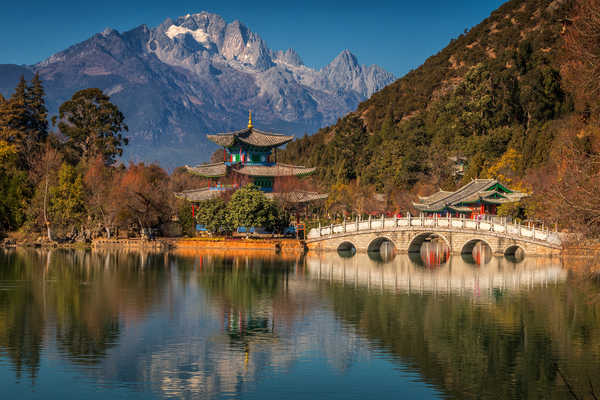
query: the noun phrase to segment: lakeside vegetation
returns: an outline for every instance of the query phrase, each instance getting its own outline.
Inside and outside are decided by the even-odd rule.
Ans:
[[[532,194],[520,203],[498,207],[499,214],[584,233],[592,237],[600,237],[600,200],[593,191],[600,183],[600,88],[600,43],[595,39],[600,31],[600,0],[587,1],[511,0],[474,28],[459,37],[417,69],[380,91],[335,125],[288,144],[280,156],[282,161],[318,167],[315,185],[330,194],[324,209],[327,219],[346,214],[363,214],[375,210],[393,212],[411,210],[416,195],[427,195],[440,188],[451,191],[473,178],[496,178],[515,189]],[[210,232],[228,234],[238,226],[261,226],[278,232],[290,221],[284,204],[275,204],[255,189],[240,192],[248,197],[243,201],[226,198],[207,201],[193,216],[190,204],[176,198],[172,193],[206,186],[206,179],[189,175],[182,167],[169,174],[158,165],[139,163],[122,164],[118,160],[128,142],[125,117],[102,91],[91,88],[76,92],[50,119],[44,102],[44,86],[37,74],[29,83],[22,79],[9,99],[0,98],[0,236],[12,231],[53,240],[87,240],[98,236],[113,237],[120,229],[151,237],[154,230],[178,218],[186,235],[195,235],[195,224],[205,225]],[[453,173],[452,157],[468,159],[464,177]]]
[[[44,99],[44,87],[37,74],[30,83],[22,79],[9,99],[0,99],[0,237],[8,232],[20,231],[21,236],[42,238],[46,241],[87,241],[99,236],[110,238],[120,230],[126,230],[142,237],[151,237],[154,230],[175,219],[181,223],[184,234],[194,235],[196,223],[203,224],[213,233],[229,234],[238,226],[258,226],[277,232],[283,230],[289,222],[289,217],[284,208],[268,198],[253,185],[240,190],[229,199],[221,198],[208,202],[193,215],[191,204],[175,198],[174,193],[185,189],[206,187],[206,180],[189,174],[182,168],[176,170],[170,175],[157,164],[131,163],[127,165],[117,162],[127,144],[125,117],[101,90],[92,88],[76,92],[71,99],[60,106],[58,115],[52,117],[50,127]]]
[[[113,228],[135,224],[141,229],[147,229],[169,217],[173,205],[170,200],[169,180],[166,172],[157,165],[133,164],[126,166],[115,163],[128,141],[124,134],[127,130],[123,115],[100,89],[87,89],[76,92],[71,98],[60,106],[58,116],[51,117],[52,127],[49,126],[42,82],[37,74],[29,84],[22,78],[11,97],[7,99],[0,98],[0,167],[2,171],[0,185],[0,233],[19,230],[45,236],[49,240],[86,240],[104,230],[109,237]]]
[[[600,236],[600,199],[593,193],[600,182],[600,129],[600,106],[598,84],[600,80],[599,1],[510,0],[492,13],[490,17],[450,42],[448,46],[417,68],[359,105],[358,109],[331,126],[289,144],[281,157],[286,162],[317,166],[320,179],[332,188],[328,202],[345,212],[355,212],[363,207],[365,193],[377,192],[386,196],[390,211],[409,209],[416,195],[429,195],[439,189],[453,190],[474,178],[497,178],[521,191],[528,191],[533,195],[516,206],[500,207],[499,213],[522,219],[542,221],[548,225]],[[464,176],[455,176],[451,157],[466,157],[467,167]]]

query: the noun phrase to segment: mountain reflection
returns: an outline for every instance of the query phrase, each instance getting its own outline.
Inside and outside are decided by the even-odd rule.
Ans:
[[[25,375],[33,386],[44,371],[40,366],[49,354],[55,354],[64,367],[103,385],[124,386],[138,393],[166,397],[237,397],[252,392],[268,398],[282,397],[273,378],[291,374],[300,389],[309,390],[307,379],[327,382],[337,376],[349,376],[356,367],[364,374],[377,359],[389,360],[401,370],[415,372],[426,388],[435,388],[443,396],[467,398],[497,398],[520,397],[563,398],[569,394],[558,373],[559,368],[577,393],[589,393],[589,382],[600,379],[600,307],[588,299],[599,290],[590,283],[575,282],[567,276],[558,259],[526,258],[519,262],[492,256],[487,263],[475,264],[443,252],[419,257],[416,262],[403,255],[377,258],[364,253],[345,258],[333,253],[282,256],[270,253],[198,252],[153,253],[124,251],[0,250],[0,371],[8,360],[18,380]],[[302,364],[314,366],[322,362],[328,367],[308,376],[296,371]],[[364,382],[360,385],[379,387],[383,382]]]

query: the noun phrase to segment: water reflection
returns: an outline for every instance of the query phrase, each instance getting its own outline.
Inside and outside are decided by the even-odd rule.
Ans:
[[[501,291],[531,289],[537,286],[545,287],[567,281],[567,272],[562,267],[558,258],[529,258],[520,263],[514,263],[504,257],[494,257],[486,264],[480,268],[473,268],[472,264],[458,257],[450,257],[446,263],[437,265],[436,268],[422,268],[423,263],[413,261],[415,256],[410,257],[398,257],[392,261],[385,263],[375,261],[368,255],[359,253],[351,259],[341,259],[332,253],[321,253],[317,255],[308,255],[306,263],[308,272],[318,280],[324,279],[353,287],[361,286],[369,288],[373,286],[382,289],[404,292],[441,292],[477,295],[492,295],[496,289]]]
[[[473,263],[479,265],[487,264],[491,261],[492,257],[492,252],[491,248],[488,244],[483,241],[479,240],[480,241],[475,241],[475,244],[471,246],[466,245],[470,250],[472,246],[472,249],[469,255],[467,252],[467,259]],[[468,256],[472,256],[469,259]]]
[[[108,389],[129,397],[246,397],[280,398],[337,396],[341,398],[386,397],[408,392],[413,397],[507,398],[516,397],[567,398],[568,392],[557,372],[559,367],[577,393],[589,393],[588,378],[595,382],[600,376],[600,306],[589,300],[599,292],[595,285],[570,280],[558,259],[526,258],[518,263],[499,256],[477,266],[440,252],[424,258],[417,252],[418,263],[403,255],[374,260],[367,253],[344,259],[336,253],[309,254],[306,258],[293,254],[214,252],[161,253],[18,250],[0,253],[0,374],[9,370],[19,381],[3,389],[8,397],[20,398],[32,396],[31,386],[42,395],[61,387],[59,370],[68,372],[68,395],[82,398]],[[50,362],[57,363],[53,369],[42,367]]]
[[[412,259],[418,262],[417,263],[429,268],[434,268],[446,263],[450,256],[450,248],[443,239],[437,238],[433,238],[432,240],[426,241],[421,245],[419,256]]]

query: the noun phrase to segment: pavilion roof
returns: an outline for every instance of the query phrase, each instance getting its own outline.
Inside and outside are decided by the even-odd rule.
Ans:
[[[328,197],[328,193],[322,193],[307,191],[292,191],[288,192],[277,192],[265,193],[266,196],[271,199],[281,199],[291,203],[304,203],[313,201],[326,199]],[[193,189],[175,193],[175,197],[195,203],[204,201],[219,197],[224,192],[217,190],[213,190],[209,188],[201,188],[197,189]]]
[[[209,188],[202,188],[198,189],[187,190],[175,193],[175,197],[182,199],[192,202],[199,202],[209,200],[220,196],[221,192],[217,190],[212,190]]]
[[[431,203],[436,201],[440,199],[442,199],[451,194],[455,192],[452,192],[440,190],[438,192],[428,196],[418,196],[421,201],[425,203]]]
[[[269,165],[252,165],[244,164],[238,169],[233,170],[242,175],[267,177],[284,176],[301,176],[308,175],[314,172],[316,168],[312,168],[278,163],[277,164],[268,166]]]
[[[237,131],[225,133],[211,134],[207,135],[207,138],[217,144],[224,147],[231,147],[237,142],[258,147],[275,147],[283,145],[293,140],[294,136],[290,135],[286,135],[261,131],[251,126],[247,128]]]
[[[216,177],[221,177],[227,175],[227,167],[223,162],[218,163],[208,164],[203,164],[195,166],[196,167],[185,166],[188,171],[194,174],[209,178]]]
[[[453,192],[440,191],[430,196],[419,198],[420,202],[412,203],[416,208],[423,211],[437,211],[449,208],[457,210],[462,210],[462,203],[472,203],[480,201],[496,204],[508,203],[517,201],[526,196],[526,193],[515,192],[504,187],[500,182],[495,179],[475,179]]]
[[[307,191],[291,191],[289,192],[276,192],[266,193],[266,196],[272,199],[280,199],[292,203],[302,203],[326,199],[329,195],[326,193],[322,193]]]

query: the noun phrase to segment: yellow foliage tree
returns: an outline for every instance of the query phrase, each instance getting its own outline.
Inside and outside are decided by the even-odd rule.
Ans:
[[[499,181],[515,190],[525,192],[530,192],[523,181],[519,178],[519,166],[522,165],[522,154],[513,148],[509,148],[498,160],[487,169],[487,173],[488,177],[496,179]]]
[[[13,156],[17,154],[17,150],[15,145],[10,144],[6,141],[4,140],[0,140],[0,162],[4,162],[11,158]]]

